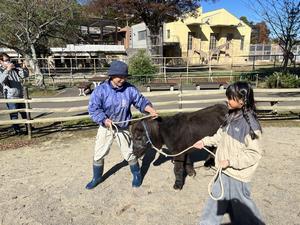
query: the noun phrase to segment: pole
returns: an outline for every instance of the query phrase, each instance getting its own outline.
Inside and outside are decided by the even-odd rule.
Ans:
[[[253,64],[252,69],[254,72],[255,68],[255,54],[253,57]]]
[[[165,82],[167,82],[166,69],[166,57],[164,57],[163,60],[164,74]]]
[[[188,78],[189,70],[189,55],[187,58],[187,68],[186,73]]]
[[[48,69],[47,67],[48,71],[48,76],[51,77],[50,64],[49,59],[47,59],[47,65]]]
[[[31,115],[29,111],[30,107],[30,105],[27,100],[29,99],[28,88],[29,87],[25,87],[23,88],[24,92],[24,96],[26,111],[26,116],[27,122],[31,120]],[[32,136],[32,130],[31,123],[26,123],[28,135],[28,139],[31,140]]]
[[[179,101],[179,109],[182,109],[182,74],[180,74],[180,83],[179,90],[180,88]]]
[[[77,72],[78,70],[78,64],[77,57],[77,53],[75,51],[75,68]]]
[[[71,72],[71,85],[73,86],[74,85],[73,74],[73,67],[72,58],[70,58],[70,62]]]
[[[260,75],[256,74],[256,89],[258,86],[258,76]]]
[[[189,71],[187,72],[186,83],[189,83]],[[188,63],[189,65],[190,60],[189,56],[188,59]]]
[[[212,74],[211,63],[211,57],[209,54],[209,74],[208,81],[212,81],[212,77],[211,79]]]

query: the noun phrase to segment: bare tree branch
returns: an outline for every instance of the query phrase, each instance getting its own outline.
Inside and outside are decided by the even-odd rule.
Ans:
[[[265,0],[263,1],[259,0],[255,0],[256,5],[260,6],[253,10],[258,14],[267,22],[271,29],[273,33],[279,40],[279,44],[282,49],[284,57],[283,69],[286,73],[287,69],[288,61],[292,59],[293,53],[291,52],[294,45],[299,41],[300,29],[300,0]]]

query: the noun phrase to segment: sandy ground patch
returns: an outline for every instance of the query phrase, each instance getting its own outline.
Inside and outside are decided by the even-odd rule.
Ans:
[[[174,191],[172,187],[174,181],[173,164],[169,161],[157,165],[154,160],[148,169],[141,188],[137,189],[131,189],[131,176],[128,166],[123,163],[120,153],[115,144],[105,162],[105,181],[93,190],[89,191],[84,188],[92,176],[91,166],[93,153],[94,137],[82,137],[78,132],[53,134],[47,141],[40,144],[15,150],[0,151],[0,225],[10,225],[27,224],[31,225],[46,224],[65,225],[69,224],[84,225],[133,225],[137,224],[150,225],[188,225],[197,224],[204,202],[208,198],[207,185],[215,171],[202,168],[203,160],[195,163],[197,174],[194,178],[188,177],[182,191]],[[261,211],[267,224],[282,224],[289,225],[300,224],[300,152],[300,127],[265,127],[264,132],[264,144],[265,153],[252,183],[252,196]]]

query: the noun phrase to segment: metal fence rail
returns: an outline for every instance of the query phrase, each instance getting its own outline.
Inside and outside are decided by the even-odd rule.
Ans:
[[[244,71],[245,68],[249,71],[254,70],[258,67],[276,67],[281,65],[283,58],[283,54],[276,54],[268,55],[268,60],[261,60],[267,55],[252,54],[254,55],[244,55],[232,56],[223,62],[213,60],[210,64],[197,62],[198,57],[152,57],[152,61],[159,67],[159,73],[166,74],[170,72],[178,72],[182,73],[199,72],[204,71],[208,72],[210,68],[217,71],[226,69],[230,71]],[[93,74],[106,74],[109,65],[112,61],[118,59],[129,63],[129,58],[126,56],[118,56],[120,57],[108,58],[90,58],[68,57],[55,57],[50,59],[48,58],[38,58],[38,63],[43,73],[44,74],[49,76],[70,75]],[[294,54],[296,64],[292,66],[300,65],[300,54]],[[13,58],[12,60],[16,62],[23,61],[26,59],[20,58]]]

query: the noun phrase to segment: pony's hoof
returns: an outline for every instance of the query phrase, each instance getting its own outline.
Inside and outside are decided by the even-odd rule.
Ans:
[[[195,170],[191,170],[187,172],[188,176],[193,177],[197,176],[196,175],[196,171]]]
[[[173,186],[174,189],[177,190],[181,190],[183,186],[181,185],[179,185],[175,183]]]

